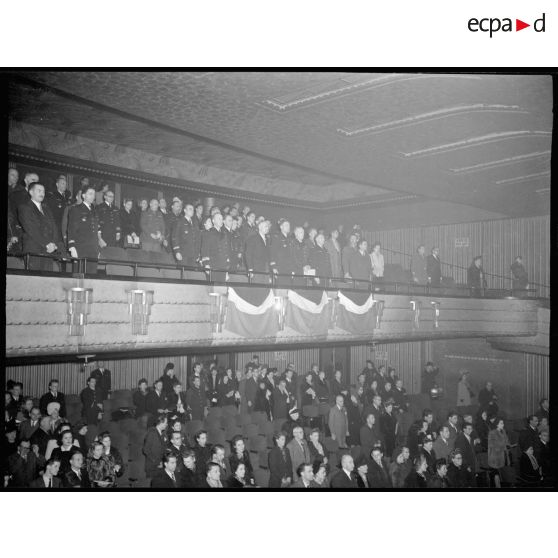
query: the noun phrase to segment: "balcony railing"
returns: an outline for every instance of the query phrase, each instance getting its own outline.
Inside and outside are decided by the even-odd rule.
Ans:
[[[337,290],[386,294],[468,298],[537,298],[537,289],[489,288],[474,289],[464,285],[423,285],[415,283],[380,280],[371,281],[367,280],[291,274],[287,275],[264,271],[234,271],[176,264],[153,263],[141,261],[125,261],[105,258],[93,259],[25,253],[8,255],[7,269],[8,273],[38,274],[52,276],[83,276],[93,278],[135,279],[145,281],[180,282],[196,284],[226,285],[319,290]],[[58,267],[58,270],[33,269],[29,262],[36,258],[49,260]],[[94,264],[95,271],[91,272],[91,264]],[[548,299],[540,298],[543,302]]]

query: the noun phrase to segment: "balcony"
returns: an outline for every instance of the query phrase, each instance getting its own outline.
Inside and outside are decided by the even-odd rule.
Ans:
[[[114,357],[127,355],[181,353],[203,350],[237,350],[241,347],[312,346],[323,343],[343,344],[482,337],[495,342],[507,350],[527,350],[548,355],[548,306],[529,291],[515,292],[503,289],[485,290],[476,297],[466,288],[436,288],[403,283],[380,283],[322,278],[319,285],[310,277],[235,274],[176,265],[100,260],[96,262],[96,274],[88,273],[88,261],[57,259],[57,271],[38,273],[26,268],[28,259],[14,259],[8,264],[6,292],[6,357],[19,360],[31,357],[58,357],[90,353]],[[265,311],[248,317],[246,322],[254,331],[249,335],[235,327],[231,316],[239,309],[232,303],[247,294],[259,295],[269,301]],[[308,312],[305,318],[292,321],[296,312]],[[265,326],[259,325],[265,313]],[[358,303],[346,302],[349,297]]]

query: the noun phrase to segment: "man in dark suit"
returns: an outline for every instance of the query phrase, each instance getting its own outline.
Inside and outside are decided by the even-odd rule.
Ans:
[[[46,464],[44,473],[29,484],[29,488],[41,488],[39,489],[47,488],[62,488],[62,481],[57,477],[61,463],[59,458],[50,458]]]
[[[26,440],[30,440],[33,435],[40,427],[40,420],[41,416],[40,409],[34,406],[30,409],[29,418],[24,421],[20,423],[19,430],[19,435],[20,439]]]
[[[293,400],[286,388],[286,382],[284,378],[279,378],[278,385],[273,391],[273,418],[274,420],[287,418],[289,409]]]
[[[382,450],[378,447],[372,448],[372,459],[368,464],[368,472],[367,477],[370,488],[392,488],[391,478],[388,471],[388,464],[384,459]]]
[[[115,197],[114,192],[107,190],[103,195],[103,202],[96,207],[97,214],[99,221],[99,238],[103,240],[106,246],[120,246],[121,232],[120,215],[119,210],[114,207],[114,201]]]
[[[475,479],[477,468],[477,460],[475,450],[473,436],[472,438],[473,425],[469,423],[464,423],[462,432],[458,434],[455,440],[455,450],[461,451],[463,467],[469,471],[472,479]]]
[[[206,234],[202,236],[201,247],[201,260],[202,264],[206,269],[215,270],[227,270],[230,268],[231,256],[229,249],[228,240],[223,227],[223,216],[219,213],[215,213],[212,218],[213,226]],[[213,272],[210,277],[214,280],[224,280],[224,273],[217,273]]]
[[[255,278],[256,281],[265,282],[270,269],[270,243],[268,236],[270,225],[268,221],[261,221],[258,226],[258,234],[249,235],[246,240],[245,257],[248,271],[256,273]]]
[[[245,385],[245,391],[246,409],[250,414],[253,410],[256,396],[258,389],[258,381],[257,374],[253,370],[247,379]],[[250,371],[250,368],[247,369]]]
[[[201,389],[201,380],[199,377],[195,377],[192,386],[186,390],[186,402],[187,408],[191,414],[191,420],[198,420],[203,421],[205,417],[205,410],[207,406],[207,400],[205,391]]]
[[[99,415],[102,411],[102,401],[103,401],[101,393],[96,386],[96,379],[90,376],[87,381],[87,387],[83,389],[80,395],[82,406],[82,416],[86,424],[98,424],[99,420]]]
[[[151,488],[166,489],[173,489],[181,487],[180,476],[176,475],[177,461],[177,457],[170,453],[166,453],[162,459],[164,467],[157,472],[151,481]]]
[[[84,457],[81,451],[75,451],[70,459],[70,470],[65,473],[62,479],[64,487],[71,488],[90,488],[90,482],[87,470],[83,467],[84,463]]]
[[[94,187],[87,187],[82,193],[83,203],[71,206],[68,215],[68,250],[73,258],[86,258],[89,260],[97,260],[99,255],[99,248],[105,247],[106,243],[100,238],[99,221],[97,213],[93,204],[96,193]],[[87,269],[87,273],[95,273],[97,265],[96,261],[88,262]]]
[[[178,217],[174,220],[171,229],[171,244],[176,260],[187,266],[196,266],[200,255],[201,231],[194,221],[194,208],[192,204],[187,203],[184,208],[184,216]]]
[[[273,271],[283,276],[289,276],[297,271],[297,267],[293,255],[293,251],[292,240],[290,234],[290,222],[285,219],[280,219],[279,224],[280,232],[272,238],[271,242],[270,253],[271,258],[270,265]],[[288,277],[283,277],[278,280],[289,283]]]
[[[27,172],[24,177],[23,184],[18,183],[17,178],[14,180],[17,169],[10,169],[8,177],[9,196],[16,221],[19,222],[19,207],[27,202],[30,198],[28,190],[31,183],[39,182],[39,177],[37,173],[33,171]],[[12,175],[10,181],[10,174]]]
[[[44,466],[45,460],[43,456],[39,454],[37,446],[31,452],[31,444],[29,440],[21,440],[18,446],[17,452],[8,456],[8,472],[11,477],[9,486],[18,487],[27,487],[36,477],[40,469]]]
[[[373,447],[381,443],[381,433],[378,427],[375,414],[371,412],[369,412],[366,417],[366,422],[360,429],[360,443],[363,455],[369,460]]]
[[[49,391],[41,396],[39,406],[41,413],[43,416],[47,414],[47,410],[48,404],[52,402],[56,402],[60,404],[60,408],[59,413],[61,417],[66,417],[65,397],[63,393],[58,391],[59,383],[58,379],[52,379],[49,383]]]
[[[148,429],[144,440],[143,453],[145,456],[145,471],[147,477],[152,477],[162,468],[161,463],[167,449],[167,440],[166,431],[168,424],[167,417],[163,414],[157,417],[157,421],[155,426]]]
[[[312,464],[308,463],[303,463],[298,466],[296,471],[298,478],[291,486],[291,488],[316,488],[318,487],[313,480],[314,476]]]
[[[23,251],[27,253],[51,255],[61,251],[62,243],[61,236],[49,207],[43,203],[45,196],[45,187],[36,181],[29,186],[30,199],[18,208],[19,220],[23,230]],[[52,271],[53,267],[51,259],[42,257],[30,257],[29,264],[32,269]]]
[[[160,378],[153,383],[153,389],[147,393],[145,403],[147,412],[154,416],[168,412],[168,406],[167,399],[163,391],[163,383]]]
[[[359,488],[354,473],[354,462],[353,457],[349,454],[344,454],[341,459],[341,470],[334,475],[331,480],[330,485],[333,488],[347,488],[354,489]]]
[[[66,231],[62,230],[63,217],[66,210],[72,203],[72,196],[67,187],[67,179],[65,175],[59,175],[56,181],[56,187],[54,191],[47,192],[45,202],[48,206],[52,214],[62,239],[66,235]]]
[[[439,247],[433,247],[430,254],[427,258],[427,275],[429,284],[435,287],[439,287],[441,284],[442,273],[441,272],[441,263],[439,257]]]
[[[102,366],[100,366],[91,372],[91,377],[96,379],[96,386],[100,393],[101,397],[101,401],[107,400],[111,392],[111,370],[106,369]]]
[[[537,452],[539,441],[539,437],[538,426],[539,420],[537,416],[533,414],[528,417],[528,424],[527,428],[520,432],[519,439],[519,446],[521,451],[525,451],[530,446]]]

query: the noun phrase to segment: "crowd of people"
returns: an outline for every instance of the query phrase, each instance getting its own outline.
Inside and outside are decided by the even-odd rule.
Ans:
[[[346,279],[381,282],[384,278],[385,264],[381,245],[378,241],[369,245],[359,224],[346,232],[342,224],[329,230],[305,222],[295,226],[287,217],[273,223],[247,206],[242,207],[239,203],[209,209],[209,214],[204,213],[204,204],[175,197],[169,202],[163,198],[124,199],[121,208],[115,207],[115,193],[106,184],[98,192],[87,177],[82,177],[73,197],[69,190],[66,175],[58,175],[53,189],[46,188],[36,171],[26,172],[21,183],[18,171],[11,167],[8,172],[8,254],[24,253],[94,259],[107,247],[138,249],[148,252],[169,252],[178,264],[210,270],[221,270],[229,272],[275,273],[281,276],[313,276],[316,283],[320,285],[320,278]],[[439,257],[439,247],[433,246],[427,256],[425,245],[419,245],[411,260],[411,283],[438,287],[442,286],[442,264]],[[467,272],[467,284],[473,296],[481,296],[487,284],[481,256],[476,256]],[[510,268],[514,290],[526,289],[530,286],[522,259],[519,255]],[[53,270],[51,258],[31,257],[29,263],[30,269]]]
[[[307,373],[299,374],[290,363],[283,372],[264,365],[255,354],[243,371],[217,367],[217,363],[195,363],[184,385],[170,362],[150,389],[146,379],[140,379],[128,402],[119,400],[109,414],[104,407],[112,401],[111,372],[101,367],[93,371],[80,395],[80,418],[70,423],[67,402],[57,379],[50,380],[47,391],[40,398],[24,397],[22,382],[7,382],[2,466],[5,487],[59,488],[116,487],[129,464],[123,457],[124,448],[114,447],[109,425],[126,420],[143,425],[141,447],[145,465],[145,477],[153,488],[238,488],[258,486],[249,438],[240,432],[230,436],[230,451],[221,443],[209,443],[210,420],[229,420],[231,425],[251,424],[259,434],[258,425],[272,426],[273,447],[267,454],[268,486],[274,488],[458,488],[512,485],[535,487],[554,485],[549,442],[549,399],[541,400],[538,412],[529,416],[516,441],[506,430],[507,424],[489,393],[481,398],[476,413],[469,407],[451,411],[441,418],[427,407],[416,416],[409,403],[409,397],[394,368],[368,361],[354,385],[348,385],[341,371],[336,369],[330,379],[316,364]],[[519,445],[519,462],[512,466],[512,450]],[[434,363],[427,363],[423,379],[432,374]],[[198,425],[190,436],[188,425]],[[98,431],[92,440],[88,428]]]

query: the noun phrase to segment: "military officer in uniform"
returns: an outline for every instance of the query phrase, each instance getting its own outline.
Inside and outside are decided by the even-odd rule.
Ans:
[[[305,232],[303,226],[297,226],[294,230],[294,237],[292,241],[292,249],[294,270],[294,274],[302,276],[306,270],[310,268],[309,263],[309,249],[305,240]],[[305,285],[307,280],[301,277],[296,277],[294,280],[294,284]]]
[[[59,175],[55,182],[56,188],[54,191],[49,191],[46,196],[46,202],[51,212],[62,237],[65,237],[65,231],[62,230],[62,225],[64,213],[67,207],[72,204],[72,196],[67,185],[67,179],[65,175]]]
[[[290,276],[296,272],[296,266],[293,254],[293,247],[292,240],[290,236],[290,222],[282,218],[279,222],[279,233],[272,238],[271,247],[271,259],[270,266],[275,274],[279,274],[278,283],[290,284]]]
[[[87,187],[82,194],[83,203],[71,207],[68,216],[68,248],[70,253],[73,258],[84,258],[96,260],[99,254],[99,248],[103,248],[106,244],[100,236],[99,221],[93,203],[96,192],[93,187]],[[96,273],[97,261],[87,261],[87,273]]]
[[[99,222],[100,237],[106,244],[106,246],[115,247],[120,245],[121,231],[120,215],[118,210],[114,206],[115,195],[111,190],[107,190],[103,196],[103,201],[96,209]]]
[[[45,187],[38,182],[29,185],[30,200],[19,206],[19,217],[23,232],[23,252],[47,255],[59,252],[62,245],[60,232],[47,205],[43,203],[45,196]],[[29,262],[30,268],[48,271],[52,271],[52,260],[45,257],[35,257],[31,256]]]
[[[201,257],[202,265],[207,269],[228,270],[230,265],[230,254],[228,248],[227,237],[223,229],[223,216],[219,213],[215,213],[212,218],[213,226],[203,238],[201,249]],[[225,280],[226,273],[214,273],[211,274],[211,280]]]
[[[184,208],[184,216],[177,217],[172,225],[171,236],[172,247],[176,260],[187,266],[197,266],[199,261],[201,238],[201,232],[194,216],[194,208],[192,204],[187,203]]]

